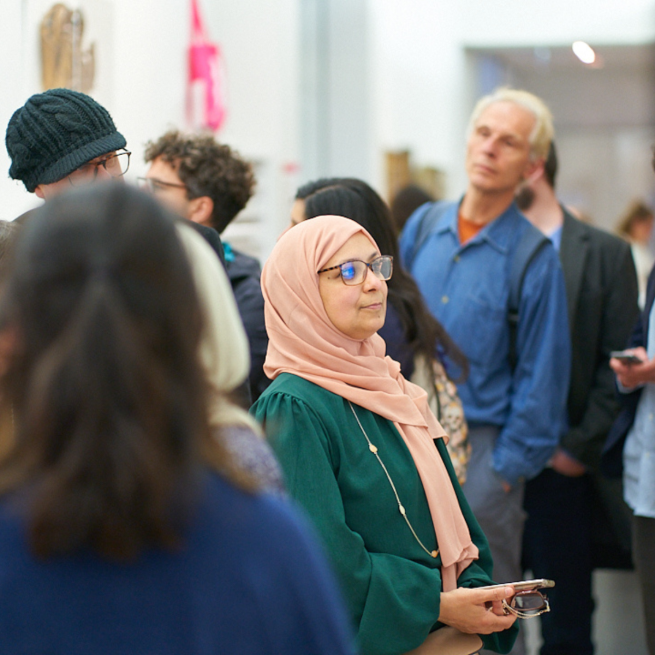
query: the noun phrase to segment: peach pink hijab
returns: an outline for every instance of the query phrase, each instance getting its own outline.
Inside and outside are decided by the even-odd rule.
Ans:
[[[362,232],[374,243],[368,232],[351,219],[334,216],[323,216],[308,220],[286,231],[279,239],[263,270],[261,281],[265,303],[265,316],[269,345],[264,370],[271,380],[284,372],[289,372],[314,383],[393,422],[404,440],[414,460],[426,494],[442,559],[442,578],[444,591],[455,589],[459,575],[479,554],[472,541],[447,470],[433,442],[437,438],[447,438],[443,429],[429,409],[426,392],[403,378],[398,363],[385,355],[385,342],[376,334],[365,340],[353,340],[334,327],[326,313],[319,293],[317,273],[353,235]]]

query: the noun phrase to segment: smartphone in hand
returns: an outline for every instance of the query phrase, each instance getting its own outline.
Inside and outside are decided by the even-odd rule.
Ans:
[[[544,579],[534,579],[532,580],[528,580],[516,582],[510,582],[502,584],[498,584],[476,588],[479,589],[485,589],[502,588],[508,586],[513,586],[516,592],[530,590],[535,590],[554,587],[556,583],[552,580]]]
[[[627,365],[638,364],[643,363],[643,360],[630,351],[623,350],[621,351],[612,351],[609,357],[617,359],[623,363]]]

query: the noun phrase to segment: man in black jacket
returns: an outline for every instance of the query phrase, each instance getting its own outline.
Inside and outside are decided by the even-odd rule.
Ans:
[[[592,599],[591,593],[592,561],[592,509],[595,503],[601,450],[608,432],[619,410],[613,374],[608,364],[610,352],[625,347],[638,312],[636,272],[629,245],[620,239],[576,219],[558,201],[554,191],[557,163],[555,148],[552,143],[548,159],[533,175],[517,197],[517,203],[528,219],[551,239],[559,252],[566,285],[568,314],[572,345],[572,364],[568,404],[568,426],[548,467],[538,476],[527,483],[524,505],[528,515],[524,538],[524,563],[536,576],[554,579],[557,586],[550,592],[551,612],[542,616],[543,655],[592,655],[591,633]]]
[[[227,145],[217,143],[212,136],[184,134],[176,130],[171,130],[146,146],[145,159],[151,164],[143,182],[157,197],[180,215],[199,225],[213,228],[220,234],[245,206],[253,192],[255,181],[251,164],[243,159]],[[260,265],[256,259],[236,250],[224,242],[226,268],[249,342],[251,359],[249,382],[252,403],[256,400],[270,382],[263,372],[268,340],[264,320],[264,303],[260,285]]]

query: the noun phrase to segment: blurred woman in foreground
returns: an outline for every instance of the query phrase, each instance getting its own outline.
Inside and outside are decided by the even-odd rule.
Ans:
[[[105,186],[52,199],[37,212],[21,234],[1,282],[0,327],[13,346],[0,385],[1,398],[13,408],[15,439],[0,467],[0,637],[3,653],[121,654],[310,653],[351,653],[334,589],[314,543],[286,505],[258,492],[256,480],[235,462],[217,431],[209,432],[206,385],[197,354],[203,319],[191,272],[172,219],[150,198],[126,186]]]

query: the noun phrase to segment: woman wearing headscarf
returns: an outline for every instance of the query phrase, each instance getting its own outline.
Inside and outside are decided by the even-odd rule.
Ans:
[[[501,616],[500,601],[513,593],[511,586],[490,590],[464,589],[489,585],[492,564],[487,543],[463,496],[444,445],[445,433],[428,408],[426,392],[403,378],[398,363],[385,356],[384,342],[376,333],[384,322],[388,279],[391,274],[391,257],[383,257],[369,234],[359,224],[341,217],[325,216],[301,223],[283,233],[264,268],[262,278],[269,346],[264,372],[274,381],[251,410],[265,428],[284,471],[288,490],[304,506],[320,531],[345,593],[362,652],[371,655],[398,655],[415,649],[426,654],[445,624],[470,635],[481,634],[485,647],[507,653],[516,637],[512,616]],[[474,653],[483,644],[474,636],[469,652]]]
[[[415,281],[400,265],[399,247],[389,208],[373,188],[363,181],[355,178],[323,178],[303,185],[298,190],[293,209],[294,223],[322,215],[338,215],[354,220],[368,231],[382,252],[393,256],[395,264],[392,278],[388,282],[387,312],[384,324],[378,333],[385,341],[387,355],[400,363],[402,375],[426,390],[430,407],[449,437],[447,446],[459,483],[463,485],[466,480],[466,468],[471,455],[471,447],[468,438],[468,427],[455,383],[464,380],[468,374],[468,360],[444,328],[429,310]]]

